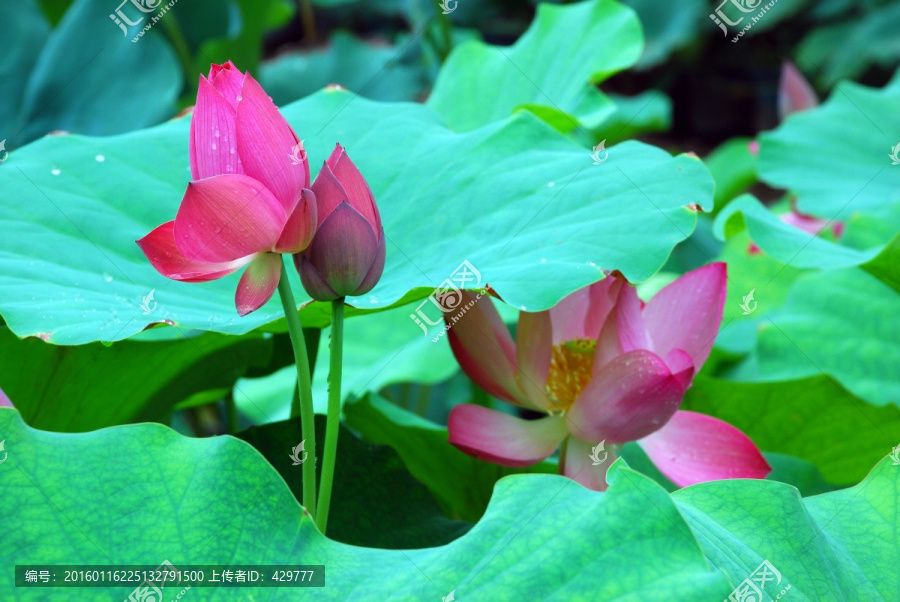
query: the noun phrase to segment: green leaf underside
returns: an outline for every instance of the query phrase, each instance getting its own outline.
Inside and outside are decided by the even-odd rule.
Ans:
[[[170,341],[124,341],[109,347],[97,343],[69,348],[51,345],[37,339],[18,340],[6,327],[0,327],[0,354],[3,370],[0,386],[32,427],[65,432],[87,431],[130,422],[165,420],[174,405],[199,392],[210,389],[231,388],[249,367],[266,365],[272,352],[272,342],[257,334],[234,337],[212,333],[179,333],[178,339]]]
[[[395,449],[412,475],[426,485],[441,505],[446,514],[474,522],[482,516],[487,508],[493,483],[505,476],[517,473],[557,473],[557,466],[551,462],[544,462],[522,469],[511,469],[474,458],[449,445],[447,426],[441,426],[402,409],[374,393],[344,406],[347,425],[360,433],[365,440],[388,445]]]
[[[445,519],[434,498],[424,486],[410,475],[396,451],[387,446],[367,443],[342,426],[340,432],[327,532],[330,538],[352,545],[392,549],[432,547],[448,543],[471,529],[470,523]],[[295,464],[290,453],[302,440],[300,420],[290,420],[250,428],[235,435],[257,449],[285,480],[299,504],[302,499],[301,465]],[[316,418],[317,480],[321,480],[321,467],[325,438],[326,417],[319,414]],[[310,451],[306,445],[304,451]]]
[[[757,383],[739,382],[699,377],[688,391],[681,408],[714,416],[732,424],[751,437],[761,450],[794,456],[812,462],[829,482],[840,485],[854,484],[864,477],[872,465],[900,441],[900,409],[893,405],[877,408],[852,395],[827,376],[818,375],[790,381]]]

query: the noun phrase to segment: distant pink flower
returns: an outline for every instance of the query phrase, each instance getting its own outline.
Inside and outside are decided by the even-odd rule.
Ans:
[[[0,407],[10,407],[10,408],[14,407],[11,401],[2,389],[0,389]]]
[[[273,294],[279,282],[282,266],[280,254],[303,251],[313,237],[317,220],[315,196],[308,188],[310,180],[308,161],[299,139],[262,88],[251,75],[242,73],[229,61],[223,65],[212,65],[208,77],[201,76],[190,128],[190,161],[193,180],[188,186],[175,219],[161,225],[137,242],[158,272],[171,279],[188,282],[202,282],[221,278],[247,265],[236,290],[235,302],[238,313],[243,316],[261,307]]]
[[[312,242],[303,253],[293,256],[305,290],[314,300],[331,301],[344,297],[362,295],[371,290],[381,277],[385,265],[386,241],[378,208],[369,186],[342,146],[338,143],[318,174],[312,188],[318,204],[318,225]]]
[[[802,74],[791,61],[784,61],[779,82],[778,95],[778,108],[779,118],[782,122],[791,114],[811,109],[819,105],[819,100],[812,87]]]
[[[686,274],[663,289],[646,305],[640,301],[633,286],[614,276],[575,292],[550,310],[536,313],[521,312],[514,343],[495,308],[486,300],[477,303],[447,331],[451,347],[464,372],[487,392],[507,402],[548,414],[538,420],[527,420],[480,406],[465,404],[454,407],[448,420],[450,442],[470,455],[505,466],[520,467],[543,461],[561,446],[560,471],[589,488],[604,491],[606,471],[616,456],[611,446],[636,440],[664,475],[680,487],[723,478],[763,478],[772,470],[753,442],[736,428],[711,416],[678,410],[685,392],[710,353],[721,321],[726,288],[726,264],[716,263]],[[603,458],[592,449],[604,441]]]
[[[784,223],[799,229],[812,235],[817,236],[830,225],[832,233],[836,241],[841,239],[845,226],[843,222],[836,220],[827,220],[802,213],[796,209],[796,202],[792,198],[790,211],[778,217]],[[748,251],[751,254],[757,254],[762,252],[755,243],[751,242]]]
[[[783,121],[791,114],[808,110],[819,105],[819,100],[813,88],[791,61],[784,61],[780,76],[777,100],[777,105],[779,120]],[[751,154],[759,155],[759,141],[753,140],[747,145]]]

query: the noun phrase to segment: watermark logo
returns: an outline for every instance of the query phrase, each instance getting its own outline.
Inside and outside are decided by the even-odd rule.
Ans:
[[[592,453],[588,455],[592,461],[592,465],[596,466],[603,464],[606,460],[608,456],[608,452],[604,451],[605,439],[597,445],[592,448]],[[598,455],[603,452],[602,458]]]
[[[128,33],[126,25],[133,26],[140,24],[146,18],[142,15],[135,22],[128,18],[123,10],[123,6],[130,3],[139,11],[143,13],[150,13],[155,11],[163,0],[132,0],[123,0],[123,2],[118,6],[114,12],[109,15],[111,20],[123,31],[123,35],[127,37]]]
[[[136,26],[143,22],[148,14],[158,11],[142,29],[131,41],[135,43],[161,19],[175,4],[179,0],[172,0],[165,4],[163,0],[124,0],[109,17],[123,32],[124,37],[128,37],[128,26]],[[132,7],[128,9],[132,16],[139,17],[135,20],[130,19],[122,8],[131,3]]]
[[[442,598],[442,602],[457,602],[454,596],[455,596],[455,590],[454,588],[447,596],[443,596]]]
[[[125,602],[162,602],[164,594],[162,590],[169,584],[180,584],[181,580],[181,572],[167,560],[163,560],[165,561],[154,570],[149,572],[151,579],[149,577],[145,580],[133,590]],[[188,586],[180,592],[179,597],[192,586]]]
[[[763,593],[766,589],[767,582],[773,582],[773,586],[778,587],[782,580],[782,575],[768,560],[764,560],[753,572],[748,578],[743,581],[734,589],[725,602],[761,602]],[[787,591],[791,589],[791,585],[788,584],[776,595],[775,600],[781,599]]]
[[[427,337],[428,331],[428,326],[436,326],[444,319],[444,315],[458,309],[463,300],[462,289],[479,287],[481,280],[481,273],[466,259],[456,268],[449,278],[444,280],[442,284],[434,290],[432,294],[418,305],[414,314],[410,314],[410,317],[422,330]],[[435,319],[430,318],[426,309],[422,308],[429,304],[441,313],[431,312]],[[484,290],[478,297],[479,298],[484,294]]]
[[[5,146],[6,138],[0,142],[0,165],[7,160],[9,154],[7,150],[6,152]],[[900,147],[900,145],[897,146]]]
[[[305,151],[303,145],[304,140],[302,140],[292,148],[292,151],[289,155],[292,165],[301,165],[306,160],[307,156]]]
[[[756,12],[758,14],[749,17],[749,22],[745,23],[740,31],[732,38],[731,42],[735,43],[748,31],[776,4],[777,0],[771,0],[763,6],[763,0],[724,0],[709,17],[723,32],[725,38],[729,34],[727,26],[735,27],[739,26],[750,13]],[[744,15],[733,21],[723,12],[723,7],[730,4],[737,8]]]
[[[608,159],[608,152],[605,148],[605,144],[606,140],[604,138],[600,143],[593,147],[593,151],[590,156],[593,160],[593,165],[600,165]],[[599,155],[601,151],[605,153],[602,160]]]
[[[440,7],[442,10],[444,15],[449,14],[455,11],[458,4],[458,0],[442,0]]]
[[[900,444],[893,448],[892,453],[888,455],[892,461],[892,465],[900,465]],[[2,442],[0,442],[0,450],[2,450]]]
[[[292,448],[290,456],[293,461],[293,465],[300,465],[306,460],[308,456],[308,452],[304,451],[305,440],[302,440],[296,447]],[[302,451],[302,458],[300,455]]]
[[[5,451],[5,439],[1,441],[0,442],[0,452],[2,452],[2,459],[0,459],[0,464],[4,463],[6,461],[8,454],[9,453]]]
[[[889,156],[892,161],[892,165],[900,165],[900,156],[897,155],[900,154],[900,141],[896,146],[892,147],[892,151]],[[0,143],[0,150],[2,150],[2,143]]]
[[[754,299],[754,295],[755,289],[752,289],[749,294],[743,297],[740,306],[743,311],[743,315],[748,315],[752,313],[756,310],[758,304]]]
[[[144,315],[148,315],[153,312],[157,308],[158,304],[154,299],[154,295],[155,289],[152,289],[149,294],[143,297],[140,306],[143,311]]]

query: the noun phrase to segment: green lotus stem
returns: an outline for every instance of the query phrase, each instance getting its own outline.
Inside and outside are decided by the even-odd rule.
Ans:
[[[293,348],[297,370],[297,384],[298,394],[292,402],[291,419],[300,416],[302,436],[308,456],[302,467],[302,503],[308,513],[315,519],[316,515],[316,467],[315,421],[311,385],[311,378],[306,344],[301,324],[285,266],[282,261],[280,278],[278,288],[286,319],[291,342]],[[284,255],[284,261],[290,260],[291,255]]]
[[[341,408],[342,350],[343,338],[344,297],[332,301],[331,337],[328,410],[320,489],[319,510],[316,520],[320,532],[325,534],[327,525],[333,481],[339,431]]]
[[[169,35],[170,42],[175,50],[185,76],[186,82],[194,94],[197,90],[199,72],[195,66],[193,60],[187,41],[175,16],[166,14],[165,16],[170,18],[163,19],[163,26]]]
[[[237,433],[239,429],[239,422],[238,413],[233,395],[232,394],[228,394],[225,399],[227,420],[228,422],[228,432],[231,434]]]
[[[448,15],[444,14],[442,9],[440,15],[439,15],[441,30],[443,41],[443,51],[441,55],[441,63],[444,63],[452,50],[453,46],[451,30],[451,23]]]
[[[299,0],[304,29],[305,42],[310,45],[314,45],[317,39],[317,34],[315,22],[315,16],[313,6],[311,0]]]

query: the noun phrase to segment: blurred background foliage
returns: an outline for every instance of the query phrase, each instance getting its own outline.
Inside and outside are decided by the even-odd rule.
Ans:
[[[453,48],[474,38],[499,47],[514,43],[534,19],[536,2],[505,0],[462,1],[446,16],[435,0],[179,0],[138,43],[129,43],[144,23],[130,28],[126,36],[109,19],[116,4],[83,0],[25,0],[0,6],[0,37],[19,40],[0,59],[0,117],[9,150],[55,130],[103,136],[138,129],[166,120],[193,102],[198,77],[211,64],[231,60],[256,75],[280,106],[303,97],[329,84],[338,84],[373,100],[427,100],[441,64]],[[752,136],[777,124],[774,101],[782,60],[791,59],[810,78],[817,91],[824,96],[843,78],[879,87],[887,81],[900,54],[900,4],[886,0],[781,0],[738,44],[727,43],[707,15],[714,7],[705,1],[624,0],[639,15],[646,43],[636,67],[607,81],[603,87],[624,114],[623,125],[638,112],[636,128],[607,127],[605,133],[616,140],[657,131],[667,145],[704,154],[733,136]],[[612,42],[600,36],[590,42],[599,54]],[[79,84],[56,92],[76,72]],[[151,7],[160,0],[138,0]],[[129,3],[122,10],[136,12]]]

